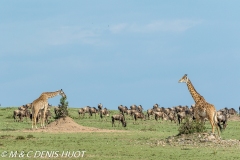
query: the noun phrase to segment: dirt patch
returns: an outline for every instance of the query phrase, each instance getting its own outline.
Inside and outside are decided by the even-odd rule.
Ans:
[[[35,129],[24,130],[24,132],[40,132],[57,133],[66,133],[83,132],[128,132],[126,131],[118,130],[114,130],[100,129],[92,127],[88,127],[82,126],[76,123],[73,119],[69,117],[64,117],[66,118],[61,118],[56,120],[53,122],[52,122],[44,129],[41,128]]]

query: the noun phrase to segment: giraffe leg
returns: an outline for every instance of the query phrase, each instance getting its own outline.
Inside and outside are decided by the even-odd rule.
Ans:
[[[36,120],[38,112],[35,112],[33,115],[33,127],[35,125],[36,130],[37,128]]]
[[[41,109],[41,128],[45,128],[45,122],[44,124],[45,120],[45,107],[42,111]]]

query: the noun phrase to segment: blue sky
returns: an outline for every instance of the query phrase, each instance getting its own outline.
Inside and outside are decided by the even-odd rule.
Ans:
[[[102,103],[105,108],[116,109],[119,104],[129,106],[133,104],[142,105],[145,110],[151,107],[156,103],[164,107],[171,107],[179,105],[190,105],[194,103],[186,85],[177,81],[186,73],[198,92],[210,103],[214,104],[217,109],[228,107],[237,109],[240,104],[240,74],[239,70],[240,48],[240,18],[239,1],[123,1],[92,1],[67,1],[55,0],[47,1],[17,0],[13,1],[3,0],[0,4],[0,65],[1,69],[0,90],[0,102],[2,106],[19,106],[31,102],[39,97],[42,92],[63,89],[67,95],[70,106],[79,108],[87,105],[96,107],[98,103]],[[58,105],[60,97],[58,96],[48,100],[53,105]]]

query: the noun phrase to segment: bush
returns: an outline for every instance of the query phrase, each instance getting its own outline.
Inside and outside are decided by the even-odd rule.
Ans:
[[[30,134],[26,136],[28,137],[26,138],[34,138],[34,136]]]
[[[23,136],[18,136],[17,135],[16,140],[24,140],[26,138]]]
[[[68,102],[66,101],[67,97],[62,97],[60,100],[59,108],[56,113],[56,118],[64,117],[68,116]]]
[[[181,124],[180,123],[179,130],[178,128],[179,134],[177,135],[186,134],[190,134],[194,133],[205,132],[206,130],[206,128],[203,122],[192,120],[191,120],[188,118],[186,118],[186,121]]]

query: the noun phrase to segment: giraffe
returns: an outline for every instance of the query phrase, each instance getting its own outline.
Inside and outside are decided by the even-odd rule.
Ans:
[[[203,118],[207,117],[211,125],[212,129],[212,133],[214,133],[214,127],[216,127],[219,135],[219,130],[217,124],[217,113],[214,105],[207,102],[204,98],[204,97],[199,94],[194,87],[190,80],[187,76],[187,74],[186,74],[177,82],[182,83],[186,83],[189,91],[191,95],[195,102],[194,112],[194,116],[198,119],[201,118],[203,121]]]
[[[44,128],[45,128],[45,114],[47,110],[48,106],[48,99],[51,98],[56,97],[54,96],[61,95],[62,97],[66,97],[66,96],[62,89],[60,90],[58,90],[54,92],[43,92],[40,96],[40,97],[33,101],[31,106],[32,112],[32,130],[35,124],[35,128],[37,129],[36,121],[39,111],[41,111],[41,127]]]

